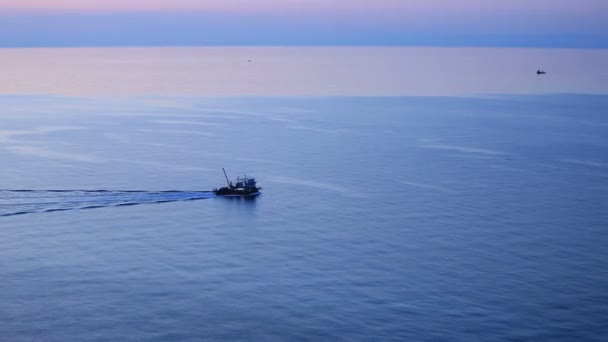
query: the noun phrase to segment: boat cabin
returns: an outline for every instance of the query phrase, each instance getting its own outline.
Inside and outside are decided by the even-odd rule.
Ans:
[[[238,176],[234,185],[233,186],[231,181],[231,188],[240,189],[255,189],[257,188],[255,179],[254,178],[250,178],[245,175],[245,176]]]

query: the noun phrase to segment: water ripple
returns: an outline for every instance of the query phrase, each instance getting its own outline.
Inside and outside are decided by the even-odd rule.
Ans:
[[[155,203],[156,204],[181,201],[201,200],[215,197],[211,191],[180,191],[174,190],[166,191],[120,190],[116,191],[112,190],[37,190],[19,189],[17,190],[0,190],[0,217],[5,217],[36,213],[45,213],[63,211],[93,209],[112,207],[121,207]]]

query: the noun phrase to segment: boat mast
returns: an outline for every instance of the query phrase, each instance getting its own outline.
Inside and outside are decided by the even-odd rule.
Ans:
[[[227,182],[227,184],[230,188],[230,183],[225,170],[226,169],[222,168],[224,174]]]

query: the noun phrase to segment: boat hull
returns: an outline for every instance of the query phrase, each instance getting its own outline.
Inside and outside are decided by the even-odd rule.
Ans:
[[[221,188],[213,191],[213,192],[216,196],[229,197],[241,197],[256,196],[261,194],[260,189],[235,189],[225,188]]]
[[[245,194],[237,194],[219,195],[216,194],[216,195],[222,197],[254,197],[262,194],[260,193],[262,192],[255,192],[257,193]]]

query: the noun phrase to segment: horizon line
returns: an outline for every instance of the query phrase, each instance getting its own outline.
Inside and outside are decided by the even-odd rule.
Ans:
[[[4,50],[13,49],[58,49],[113,48],[219,48],[317,48],[326,48],[330,47],[337,48],[407,48],[493,48],[516,49],[557,49],[580,50],[599,50],[608,49],[608,45],[604,46],[546,46],[534,44],[528,45],[519,45],[515,44],[511,45],[463,44],[448,45],[434,44],[377,44],[373,43],[351,44],[299,44],[294,44],[190,44],[177,44],[173,45],[167,44],[102,44],[68,45],[10,45],[4,46],[0,45],[0,49]]]

